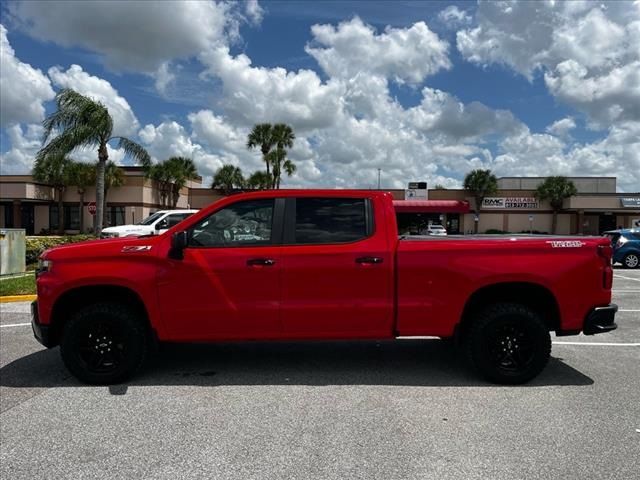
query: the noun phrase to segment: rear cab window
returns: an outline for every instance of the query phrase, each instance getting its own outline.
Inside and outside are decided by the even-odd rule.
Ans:
[[[288,222],[289,227],[285,233],[285,243],[306,245],[313,244],[325,244],[352,243],[369,237],[373,232],[373,226],[370,200],[365,198],[341,198],[327,197],[323,198],[309,197],[297,197],[294,202],[295,208],[288,208]],[[295,214],[291,215],[293,209]]]

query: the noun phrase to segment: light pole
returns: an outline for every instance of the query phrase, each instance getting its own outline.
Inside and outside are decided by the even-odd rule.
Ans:
[[[378,187],[377,185],[378,191],[381,187],[381,168],[378,168]]]

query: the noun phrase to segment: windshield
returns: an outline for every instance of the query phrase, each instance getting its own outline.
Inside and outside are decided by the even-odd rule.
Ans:
[[[157,220],[165,214],[161,212],[156,212],[145,219],[138,224],[139,225],[150,225],[154,223]]]

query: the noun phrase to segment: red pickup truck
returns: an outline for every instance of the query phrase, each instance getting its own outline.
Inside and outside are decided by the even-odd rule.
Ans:
[[[607,238],[537,236],[399,237],[391,194],[382,192],[338,190],[279,190],[234,195],[214,203],[159,236],[101,240],[59,247],[43,253],[37,273],[38,300],[32,306],[34,336],[46,347],[61,346],[62,359],[69,370],[83,382],[103,384],[123,381],[136,371],[155,342],[333,339],[388,339],[411,336],[433,336],[456,339],[473,367],[488,380],[500,383],[524,383],[539,374],[548,362],[551,346],[550,331],[560,335],[593,334],[615,330],[614,316],[618,306],[610,304],[612,279],[611,246]]]

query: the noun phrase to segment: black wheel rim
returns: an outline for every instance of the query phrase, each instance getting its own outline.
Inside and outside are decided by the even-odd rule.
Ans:
[[[488,336],[488,346],[491,360],[495,367],[499,369],[502,373],[514,375],[520,374],[527,369],[533,360],[535,351],[533,341],[530,334],[520,325],[508,324],[498,326],[492,330]]]
[[[106,322],[94,322],[79,336],[78,343],[78,356],[85,369],[92,374],[110,374],[119,370],[124,365],[125,351],[125,343],[123,334],[111,324]]]

